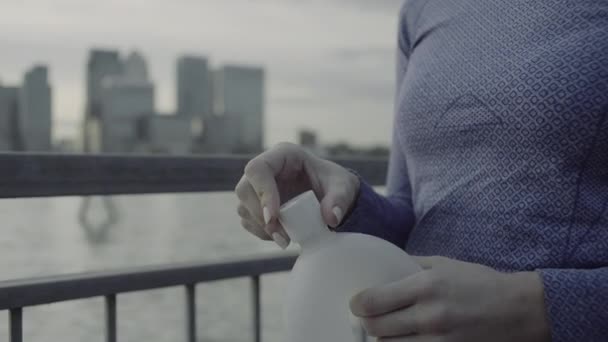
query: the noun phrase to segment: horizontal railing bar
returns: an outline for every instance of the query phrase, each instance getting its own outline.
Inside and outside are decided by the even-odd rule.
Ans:
[[[242,175],[244,168],[252,156],[135,156],[61,154],[0,153],[0,198],[103,195],[160,193],[176,193],[218,191],[232,191]],[[374,159],[351,158],[333,160],[338,163],[357,172],[370,183],[374,185],[384,185],[387,168],[387,160],[382,158]]]
[[[128,292],[154,289],[242,277],[254,276],[268,273],[281,272],[290,270],[295,262],[297,255],[287,254],[259,257],[234,261],[228,261],[206,264],[198,264],[194,263],[144,267],[102,272],[93,272],[0,282],[0,310],[24,307]]]

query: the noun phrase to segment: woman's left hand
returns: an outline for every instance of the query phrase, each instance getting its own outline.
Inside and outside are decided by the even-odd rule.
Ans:
[[[439,257],[417,257],[416,260],[424,270],[392,284],[366,290],[353,297],[350,304],[353,314],[361,318],[362,324],[370,336],[378,337],[378,341],[431,342],[446,341],[455,342],[492,341],[496,342],[507,341],[550,341],[550,334],[544,306],[544,292],[541,278],[536,272],[502,273],[485,266]]]

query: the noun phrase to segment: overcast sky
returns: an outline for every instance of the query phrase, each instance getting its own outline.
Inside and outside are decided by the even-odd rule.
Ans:
[[[157,92],[156,104],[159,111],[172,112],[175,108],[175,60],[178,55],[186,53],[207,55],[215,67],[226,62],[263,65],[267,71],[266,144],[273,144],[282,140],[295,141],[298,128],[310,128],[318,131],[322,142],[348,141],[358,144],[389,143],[392,116],[394,56],[397,18],[401,0],[94,0],[0,0],[0,79],[4,85],[20,82],[24,71],[34,63],[44,63],[50,66],[53,93],[56,135],[60,137],[74,135],[84,107],[84,69],[88,50],[93,47],[118,48],[124,53],[135,48],[145,55]]]

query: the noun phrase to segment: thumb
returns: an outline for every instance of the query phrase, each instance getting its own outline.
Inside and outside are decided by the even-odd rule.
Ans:
[[[437,266],[439,263],[444,262],[445,258],[438,256],[413,256],[414,260],[420,265],[422,269],[430,269]]]
[[[341,182],[335,182],[330,185],[321,201],[321,211],[324,222],[329,226],[334,228],[340,225],[345,216],[351,208],[354,202],[356,194],[356,189],[348,186]]]

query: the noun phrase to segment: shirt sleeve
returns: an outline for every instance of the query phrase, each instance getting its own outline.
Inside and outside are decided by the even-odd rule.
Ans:
[[[593,342],[606,341],[608,337],[608,268],[590,269],[543,269],[539,271],[542,277],[545,289],[545,301],[553,342],[561,342],[580,341]]]
[[[409,47],[403,13],[400,21],[396,76],[397,84],[397,92],[395,110],[395,117],[393,121],[393,132],[392,143],[387,180],[387,196],[383,196],[377,193],[360,177],[361,185],[359,194],[353,209],[340,227],[338,231],[358,232],[376,236],[391,242],[400,247],[404,247],[408,236],[415,222],[411,195],[411,191],[406,162],[402,147],[399,143],[399,133],[396,121],[399,110],[399,92],[406,73]]]

